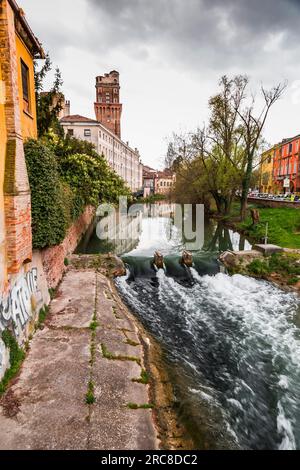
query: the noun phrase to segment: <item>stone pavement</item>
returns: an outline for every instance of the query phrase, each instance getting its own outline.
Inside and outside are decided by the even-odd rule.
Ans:
[[[30,350],[19,375],[14,381],[0,402],[0,449],[125,449],[154,449],[158,447],[151,409],[129,409],[127,404],[131,403],[139,405],[149,404],[148,385],[133,381],[139,378],[143,367],[143,351],[140,334],[133,319],[121,302],[107,278],[91,269],[77,269],[70,267],[61,284],[56,297],[52,302],[50,312],[43,330],[38,330],[30,344]],[[91,394],[90,404],[85,403],[89,385]]]

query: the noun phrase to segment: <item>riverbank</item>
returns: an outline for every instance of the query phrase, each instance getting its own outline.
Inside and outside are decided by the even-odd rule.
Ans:
[[[216,220],[221,221],[224,226],[238,233],[249,241],[254,246],[257,244],[264,243],[266,234],[268,243],[282,247],[282,253],[277,253],[267,256],[260,252],[238,252],[233,255],[228,255],[226,261],[223,256],[224,264],[230,274],[240,274],[266,280],[273,283],[284,290],[300,292],[300,211],[294,208],[282,208],[260,207],[254,204],[249,204],[247,214],[246,220],[242,222],[238,216],[239,206],[236,202],[233,206],[231,214],[223,217],[213,214],[212,218]],[[254,208],[259,210],[260,220],[256,225],[252,223],[250,211]]]
[[[239,274],[253,277],[259,279],[263,279],[270,282],[287,291],[293,291],[300,294],[300,250],[284,249],[280,252],[265,256],[261,251],[256,250],[254,245],[254,250],[238,252],[226,251],[220,255],[220,260],[226,268],[229,274]]]
[[[242,223],[239,216],[239,203],[235,202],[232,207],[231,213],[226,216],[220,216],[215,213],[211,214],[212,218],[222,221],[226,226],[236,231],[245,236],[254,244],[264,242],[266,234],[266,224],[267,226],[267,232],[268,242],[273,244],[292,249],[300,249],[300,212],[297,208],[285,207],[274,208],[270,207],[262,207],[252,203],[248,204],[247,217]],[[258,209],[260,217],[259,222],[253,226],[251,215],[251,209]]]
[[[28,345],[26,358],[17,377],[14,378],[0,402],[0,449],[127,449],[191,449],[192,444],[182,426],[178,424],[173,407],[172,387],[163,366],[159,345],[151,338],[122,302],[113,283],[112,277],[120,267],[115,256],[72,256],[65,275],[51,303],[48,316]]]

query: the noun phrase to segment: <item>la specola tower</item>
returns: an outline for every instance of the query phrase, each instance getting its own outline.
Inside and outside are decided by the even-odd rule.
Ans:
[[[120,138],[121,138],[121,123],[122,105],[120,102],[120,94],[119,73],[114,70],[102,76],[96,76],[96,96],[95,109],[96,119],[108,129]]]

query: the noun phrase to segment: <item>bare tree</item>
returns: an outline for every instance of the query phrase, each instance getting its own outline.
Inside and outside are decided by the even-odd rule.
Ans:
[[[250,185],[251,177],[255,165],[255,155],[259,148],[259,142],[262,137],[262,133],[268,117],[271,107],[280,99],[288,84],[286,83],[280,83],[269,90],[266,90],[262,85],[261,90],[264,104],[261,111],[257,117],[255,117],[255,99],[253,96],[251,105],[242,110],[237,107],[235,108],[241,120],[242,128],[242,136],[245,167],[242,180],[241,205],[240,215],[242,220],[244,220],[246,216],[248,194]]]

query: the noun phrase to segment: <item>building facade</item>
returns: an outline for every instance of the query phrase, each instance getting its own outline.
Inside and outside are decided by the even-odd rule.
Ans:
[[[66,134],[93,143],[99,155],[103,155],[112,169],[125,181],[132,192],[136,192],[142,188],[142,176],[143,168],[138,150],[130,147],[128,143],[124,143],[118,136],[109,130],[103,125],[96,120],[91,119],[78,115],[70,115],[62,118],[60,122],[63,127]]]
[[[31,210],[30,191],[23,146],[24,139],[31,137],[37,137],[37,128],[34,77],[34,58],[44,58],[44,53],[38,41],[32,32],[26,20],[23,12],[14,0],[0,0],[0,7],[0,215],[0,290],[2,294],[7,289],[9,278],[20,271],[25,264],[31,260],[32,251],[31,236]]]
[[[120,94],[119,73],[115,70],[102,76],[96,76],[96,101],[94,105],[96,118],[97,120],[120,139],[121,139],[121,123],[122,105],[120,102]]]
[[[273,176],[274,188],[276,193],[291,193],[300,192],[300,161],[299,157],[300,145],[300,135],[284,140],[276,146],[274,154],[273,171]]]
[[[155,182],[155,193],[157,194],[168,195],[171,193],[172,189],[175,184],[176,180],[176,175],[170,170],[166,169],[163,171],[159,171],[156,173]]]
[[[19,344],[23,343],[34,330],[34,326],[39,310],[50,299],[46,286],[42,296],[38,286],[40,273],[32,248],[31,223],[31,205],[30,190],[24,152],[24,142],[28,137],[37,138],[37,128],[34,75],[34,58],[45,58],[41,46],[28,25],[24,13],[14,0],[0,0],[0,381],[10,363],[10,351],[2,339],[2,331],[7,329],[14,334]]]
[[[260,176],[260,193],[273,193],[274,189],[273,171],[274,163],[276,152],[276,145],[274,147],[266,151],[261,155]]]
[[[155,186],[155,179],[157,171],[157,170],[154,169],[148,166],[143,165],[143,195],[144,197],[148,197],[153,194],[154,194]]]
[[[147,166],[143,166],[143,180],[144,198],[152,194],[159,194],[169,196],[176,181],[176,174],[167,168],[163,171],[159,171]]]

